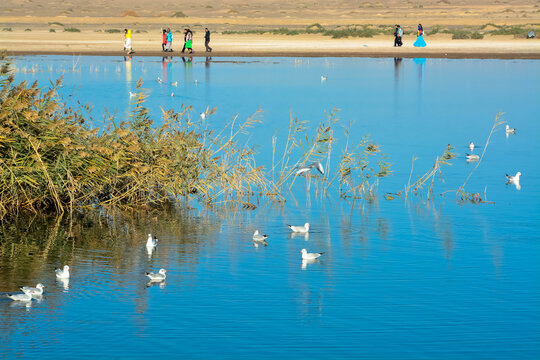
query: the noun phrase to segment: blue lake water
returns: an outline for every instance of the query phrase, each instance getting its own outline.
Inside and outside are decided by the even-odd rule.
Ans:
[[[314,128],[334,106],[343,124],[353,120],[352,140],[369,134],[391,161],[392,176],[382,179],[372,200],[343,201],[332,191],[324,199],[314,193],[316,177],[308,189],[305,179],[299,179],[282,207],[260,201],[254,211],[205,210],[195,205],[167,213],[128,218],[117,215],[75,219],[74,223],[31,219],[3,225],[0,246],[0,293],[15,292],[20,285],[46,284],[44,299],[27,304],[0,297],[0,357],[77,358],[81,357],[124,358],[170,357],[199,358],[273,358],[277,356],[307,358],[539,358],[540,354],[540,107],[540,61],[531,60],[496,60],[305,58],[203,58],[183,59],[42,56],[14,58],[16,81],[38,80],[42,87],[64,74],[64,86],[60,93],[69,104],[91,104],[94,124],[99,127],[105,108],[121,117],[131,109],[129,94],[142,78],[148,105],[158,124],[162,108],[179,110],[181,105],[193,105],[193,118],[208,107],[218,109],[208,120],[211,127],[220,130],[234,115],[243,120],[261,108],[263,121],[242,138],[248,146],[258,146],[257,164],[271,166],[271,136],[276,135],[279,145],[285,137],[291,113]],[[434,202],[418,198],[385,200],[384,193],[399,191],[408,182],[412,156],[417,157],[412,180],[427,171],[449,143],[459,155],[441,170],[444,182],[436,178]],[[506,137],[503,127],[495,130],[483,160],[465,189],[485,195],[495,204],[459,204],[453,193],[439,194],[460,187],[476,164],[465,161],[468,142],[475,141],[479,155],[498,112],[518,133]],[[168,276],[165,284],[148,286],[143,272],[167,268]],[[313,225],[308,236],[292,236],[286,224],[302,224],[308,220]],[[54,266],[71,265],[72,277],[67,284],[55,280]],[[143,244],[149,231],[160,238],[158,249],[149,257]],[[300,249],[325,253],[318,262],[302,264]],[[268,246],[255,246],[250,239],[255,228],[269,235]],[[505,184],[505,173],[522,172],[521,189]],[[343,148],[343,134],[336,132],[335,155]]]

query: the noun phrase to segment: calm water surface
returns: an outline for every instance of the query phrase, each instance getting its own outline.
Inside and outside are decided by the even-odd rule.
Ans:
[[[108,57],[17,57],[16,80],[38,80],[43,87],[64,73],[64,87],[60,93],[68,103],[92,103],[94,124],[99,127],[105,108],[120,117],[130,110],[128,91],[134,91],[137,80],[142,77],[151,110],[159,124],[160,108],[180,110],[181,104],[192,105],[194,118],[208,106],[219,108],[208,122],[218,130],[236,115],[243,120],[261,107],[263,120],[243,138],[248,146],[258,146],[258,164],[271,165],[271,136],[285,137],[291,113],[315,127],[334,106],[343,122],[353,120],[353,139],[367,134],[382,147],[392,165],[392,176],[382,180],[375,197],[368,201],[340,201],[334,192],[322,199],[300,178],[283,207],[260,202],[254,211],[205,210],[194,204],[173,211],[132,217],[92,214],[59,221],[38,217],[3,223],[0,245],[0,291],[4,294],[41,281],[47,286],[43,298],[27,304],[0,297],[0,357],[78,358],[83,357],[120,358],[175,357],[192,358],[427,358],[540,358],[540,111],[540,62],[524,60],[352,59],[174,59],[134,58],[130,61]],[[424,173],[449,142],[459,155],[443,171],[444,183],[437,180],[435,201],[386,201],[382,195],[401,189],[408,181],[412,156],[418,157],[413,178]],[[495,204],[458,204],[452,194],[440,197],[439,192],[458,188],[475,165],[464,161],[469,141],[484,145],[497,111],[518,133],[508,137],[499,128],[492,137],[484,160],[468,183],[467,191],[485,194]],[[163,285],[148,284],[144,272],[162,268],[169,269],[167,280]],[[292,236],[285,224],[302,224],[308,220],[313,225],[309,236]],[[67,283],[55,280],[53,267],[70,264],[73,276]],[[269,235],[268,247],[254,247],[250,237],[256,228]],[[325,253],[317,263],[301,264],[300,249]],[[143,245],[149,231],[160,238],[159,247],[150,256]],[[521,190],[505,183],[504,174],[522,171]],[[337,134],[336,154],[344,137]]]

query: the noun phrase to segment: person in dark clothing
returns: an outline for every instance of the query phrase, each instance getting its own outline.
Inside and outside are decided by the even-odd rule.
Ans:
[[[210,38],[210,32],[208,28],[205,28],[205,44],[206,52],[211,52],[212,50],[213,49],[209,46]]]
[[[184,53],[186,48],[187,36],[188,29],[186,27],[184,30],[184,43],[182,51],[182,53]]]
[[[395,27],[394,36],[395,37],[394,42],[394,47],[399,46],[398,33],[398,26],[396,23]]]
[[[402,44],[403,31],[400,26],[401,25],[395,25],[394,37],[395,37],[394,43],[394,47],[398,46],[402,46],[403,42]]]

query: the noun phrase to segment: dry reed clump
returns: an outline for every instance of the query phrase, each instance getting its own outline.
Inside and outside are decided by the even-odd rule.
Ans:
[[[134,104],[134,109],[128,118],[118,124],[112,117],[106,120],[107,126],[103,130],[89,126],[80,112],[67,107],[60,102],[56,93],[61,81],[47,91],[40,90],[36,82],[29,86],[25,82],[15,85],[6,63],[1,68],[0,81],[0,217],[26,210],[35,212],[53,210],[59,213],[78,207],[111,207],[132,208],[146,206],[157,206],[176,201],[182,196],[193,195],[203,202],[214,201],[214,192],[224,191],[229,194],[236,190],[245,188],[244,184],[247,180],[255,187],[262,178],[250,170],[249,152],[236,149],[234,139],[222,140],[189,119],[189,108],[183,108],[181,113],[165,112],[163,124],[155,129],[144,105],[144,95],[138,96]]]
[[[326,194],[334,182],[339,183],[339,193],[342,198],[361,198],[372,191],[379,178],[389,175],[389,165],[377,146],[364,137],[358,146],[350,146],[348,129],[346,133],[347,144],[343,153],[337,157],[338,169],[332,177],[330,169],[332,146],[335,141],[334,126],[338,121],[335,110],[328,115],[328,119],[320,124],[312,138],[308,136],[306,123],[292,118],[281,156],[277,156],[277,139],[273,138],[273,160],[271,172],[266,173],[264,167],[256,165],[254,149],[241,144],[240,135],[261,121],[259,111],[243,122],[238,122],[236,117],[219,132],[209,130],[207,120],[191,120],[191,107],[182,107],[180,112],[164,111],[162,125],[155,127],[144,104],[146,96],[139,80],[131,114],[119,122],[112,117],[106,118],[104,129],[93,128],[79,110],[68,107],[60,101],[57,92],[62,82],[61,78],[48,90],[39,89],[37,84],[15,83],[7,62],[3,61],[0,70],[0,218],[25,211],[62,213],[83,208],[116,208],[124,210],[167,207],[187,199],[195,199],[204,204],[255,208],[253,197],[263,197],[273,202],[284,201],[284,190],[290,189],[294,183],[298,166],[322,160],[326,163],[325,175],[317,179],[322,194]],[[377,167],[370,167],[370,159],[377,159]],[[206,119],[216,110],[206,109]]]

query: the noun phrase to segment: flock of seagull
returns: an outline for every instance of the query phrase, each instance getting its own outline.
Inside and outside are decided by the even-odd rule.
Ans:
[[[34,298],[39,299],[43,294],[45,285],[38,283],[36,287],[24,286],[20,288],[23,293],[11,294],[6,294],[9,298],[15,301],[29,302]],[[310,164],[298,166],[296,170],[296,175],[303,175],[315,168],[319,173],[324,175],[324,168],[320,162],[315,162]],[[150,280],[150,284],[155,283],[163,283],[166,279],[167,270],[162,268],[157,272],[145,272],[145,274]],[[315,253],[308,253],[306,249],[301,249],[302,267],[304,270],[308,264],[314,261],[324,254],[323,252]],[[150,257],[158,245],[159,240],[156,236],[152,236],[152,234],[148,234],[146,245],[146,251]],[[62,280],[68,280],[70,277],[70,267],[66,265],[61,269],[55,267],[55,274],[57,279]],[[260,234],[258,230],[255,230],[252,240],[256,246],[261,245],[268,246],[267,241],[268,235]],[[287,225],[293,233],[302,234],[308,234],[310,228],[310,224],[306,222],[304,225],[300,226]]]
[[[138,96],[139,94],[135,92],[129,91],[129,95],[130,99]],[[171,86],[176,87],[178,86],[178,81],[175,81],[170,83]],[[206,117],[206,113],[204,112],[203,112],[199,114],[201,115],[200,116],[203,121]],[[157,77],[156,82],[157,80],[158,84],[162,84],[163,82],[163,80],[159,77]],[[175,96],[174,92],[171,92],[170,96],[173,97]],[[198,80],[194,80],[194,84],[196,85],[198,84]]]
[[[22,293],[14,294],[8,294],[8,297],[15,301],[30,301],[34,298],[38,298],[42,296],[45,287],[42,283],[38,283],[35,287],[25,286],[21,287]],[[318,171],[320,174],[324,175],[324,168],[320,162],[314,162],[310,164],[297,167],[296,171],[296,175],[302,175],[314,169]],[[325,252],[309,253],[305,248],[301,250],[302,266],[304,269],[307,263],[312,262],[322,256]],[[149,278],[151,283],[156,282],[163,282],[166,278],[167,270],[161,268],[157,273],[149,272],[144,273]],[[260,233],[258,229],[254,232],[252,239],[256,246],[261,245],[268,246],[267,240],[268,235]],[[147,251],[150,256],[157,246],[158,242],[158,238],[149,233],[146,244]],[[308,234],[311,225],[307,222],[302,226],[287,225],[293,233],[300,234]],[[65,265],[63,269],[55,268],[56,279],[70,279],[69,265]],[[514,184],[519,191],[521,189],[520,182],[521,172],[518,171],[514,177],[506,174],[507,184]],[[475,148],[475,144],[471,141],[469,145],[470,154],[466,153],[467,161],[477,161],[480,159],[479,155],[472,154]],[[517,130],[506,125],[506,135],[515,134]],[[201,113],[202,120],[206,117],[206,113]],[[130,98],[137,95],[130,92]],[[170,84],[177,87],[177,82]],[[162,83],[159,77],[157,82]]]
[[[506,185],[510,184],[515,185],[517,190],[521,190],[520,179],[521,175],[523,174],[519,171],[513,176],[506,174],[506,180],[507,178]],[[471,162],[480,160],[480,156],[472,153],[477,146],[471,141],[468,146],[471,153],[466,153],[467,162]],[[516,133],[516,129],[510,127],[507,123],[506,125],[505,132],[507,137]]]

